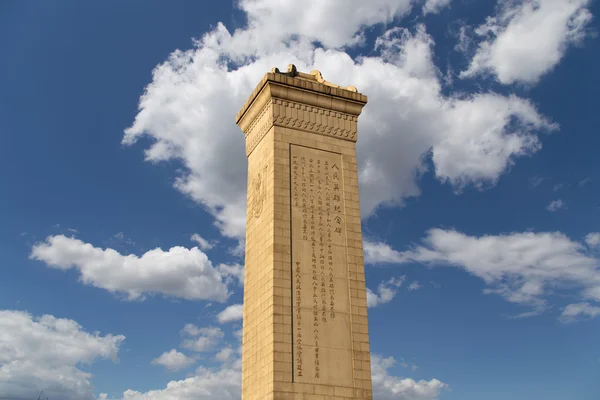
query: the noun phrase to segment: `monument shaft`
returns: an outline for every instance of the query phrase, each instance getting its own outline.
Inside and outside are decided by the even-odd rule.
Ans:
[[[324,81],[317,70],[308,74],[298,73],[293,65],[285,74],[275,69],[265,75],[239,113],[236,121],[245,134],[248,160],[248,184],[242,356],[242,399],[301,399],[305,400],[342,399],[372,399],[372,393],[366,295],[356,159],[357,119],[368,99],[351,87],[345,89]]]

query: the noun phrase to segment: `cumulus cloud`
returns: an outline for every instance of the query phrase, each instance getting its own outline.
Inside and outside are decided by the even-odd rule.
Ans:
[[[235,351],[230,347],[226,347],[222,349],[215,355],[215,360],[222,362],[226,362],[232,359],[235,355]]]
[[[388,244],[381,242],[376,242],[367,240],[363,240],[363,248],[365,264],[391,264],[404,262],[405,260],[401,252],[395,250]]]
[[[569,323],[577,321],[579,319],[590,318],[594,318],[600,315],[600,307],[593,305],[587,302],[580,303],[570,304],[565,307],[563,311],[559,317],[559,321],[563,323]]]
[[[371,360],[373,391],[373,398],[380,400],[430,400],[437,399],[442,391],[449,388],[447,384],[436,379],[416,381],[410,378],[401,378],[396,376],[390,375],[389,370],[396,364],[396,360],[392,357],[384,357],[373,354]]]
[[[234,304],[229,306],[217,315],[218,321],[222,324],[239,320],[241,320],[243,316],[243,304]]]
[[[461,268],[482,279],[488,286],[484,292],[499,294],[510,302],[532,306],[537,310],[542,310],[547,306],[545,297],[552,291],[564,288],[577,288],[581,297],[600,302],[600,260],[589,254],[583,244],[572,240],[562,233],[537,233],[531,232],[500,235],[470,236],[453,230],[431,229],[423,240],[423,244],[403,252],[398,252],[392,261],[396,263],[401,262],[417,262],[435,266],[452,266]]]
[[[182,341],[181,347],[196,352],[205,352],[214,350],[224,336],[223,331],[217,327],[205,327],[199,328],[192,324],[188,324],[182,329],[182,333],[190,337]]]
[[[436,177],[459,190],[470,184],[480,188],[495,184],[501,175],[520,157],[533,154],[541,148],[537,132],[555,130],[556,126],[540,115],[532,104],[525,99],[488,92],[472,94],[443,94],[439,72],[433,61],[434,41],[421,24],[414,29],[391,28],[378,38],[370,55],[354,59],[339,46],[353,43],[364,27],[404,15],[411,7],[410,1],[378,0],[374,2],[310,1],[312,5],[299,8],[292,2],[277,2],[277,7],[272,7],[274,0],[248,0],[238,3],[249,19],[248,27],[231,32],[222,24],[196,41],[194,48],[186,51],[175,51],[153,71],[153,78],[139,102],[139,111],[132,125],[124,131],[123,144],[132,145],[143,136],[152,140],[145,153],[148,162],[180,160],[184,171],[174,182],[176,188],[200,204],[215,217],[215,224],[223,235],[242,240],[245,232],[246,180],[246,164],[243,135],[234,123],[235,115],[264,73],[273,67],[294,63],[302,71],[318,69],[341,85],[355,85],[371,99],[360,118],[358,156],[362,216],[369,216],[380,206],[402,205],[405,198],[420,195],[417,179],[426,171],[426,159],[431,156]],[[331,23],[331,13],[345,16]]]
[[[566,208],[566,204],[563,200],[559,199],[558,199],[549,203],[549,204],[546,208],[548,211],[553,212]]]
[[[500,0],[498,7],[498,13],[476,29],[476,35],[483,38],[467,70],[461,73],[460,77],[471,77],[485,73],[493,73],[502,84],[522,83],[534,84],[545,74],[552,70],[562,58],[569,46],[580,44],[586,35],[586,27],[592,19],[592,15],[588,8],[590,0]]]
[[[247,15],[249,28],[238,33],[239,37],[257,43],[262,51],[274,51],[273,47],[266,46],[275,46],[274,41],[284,41],[292,36],[298,35],[310,41],[317,41],[330,48],[337,48],[359,42],[365,27],[372,26],[381,23],[391,23],[395,17],[403,16],[410,11],[415,0],[373,0],[367,3],[361,0],[305,0],[300,8],[293,1],[267,0],[241,0],[239,6]],[[331,19],[332,14],[337,17]]]
[[[391,278],[391,279],[381,282],[378,286],[376,292],[374,292],[367,288],[367,307],[372,308],[384,304],[389,303],[396,296],[398,288],[403,284],[406,278],[405,276]]]
[[[63,270],[76,269],[80,274],[80,279],[83,283],[107,290],[112,293],[125,294],[129,300],[142,300],[148,295],[156,294],[193,300],[212,300],[224,302],[230,294],[224,281],[229,277],[230,271],[223,267],[215,268],[206,255],[196,247],[189,249],[181,247],[174,247],[165,252],[159,248],[147,252],[139,257],[135,255],[123,255],[113,249],[102,249],[80,240],[60,235],[47,237],[46,241],[33,246],[30,258],[45,262],[49,267]]]
[[[452,0],[426,0],[425,4],[423,6],[422,11],[424,15],[429,14],[429,13],[434,14],[438,13],[444,8],[450,5],[451,1]]]
[[[0,310],[0,392],[3,396],[13,398],[36,398],[42,389],[48,398],[57,398],[69,400],[94,400],[93,389],[90,379],[93,375],[80,369],[82,364],[89,364],[98,359],[111,359],[116,362],[119,348],[126,337],[119,335],[107,334],[103,336],[98,333],[88,333],[76,321],[47,315],[35,317],[23,311]]]
[[[176,350],[177,349],[173,349],[169,351],[164,353],[155,359],[150,363],[160,365],[171,371],[177,371],[188,367],[193,364],[195,360]]]
[[[418,289],[422,288],[422,286],[418,281],[414,281],[409,285],[408,290],[411,291],[418,290]]]
[[[224,279],[227,284],[231,283],[235,281],[242,287],[244,283],[244,269],[242,265],[238,264],[218,264],[217,269],[221,274],[224,278]]]
[[[164,389],[152,390],[144,393],[130,389],[124,392],[122,400],[194,400],[200,398],[204,400],[239,400],[241,396],[241,359],[234,356],[234,351],[229,347],[224,347],[214,359],[222,364],[213,368],[199,367],[193,376],[183,380],[169,382]],[[374,398],[382,400],[434,400],[440,395],[441,391],[448,388],[447,384],[436,379],[416,381],[410,378],[401,378],[390,374],[390,370],[396,362],[392,357],[386,358],[376,355],[372,355],[371,360]]]
[[[593,248],[598,247],[600,246],[600,232],[593,232],[595,233],[590,233],[585,237],[585,241],[589,247]]]
[[[143,393],[129,389],[123,393],[123,400],[194,400],[198,399],[209,400],[239,400],[241,396],[241,369],[239,366],[233,367],[226,366],[226,367],[214,369],[199,369],[193,377],[178,381],[172,381],[167,384],[166,388],[159,390],[154,390]]]

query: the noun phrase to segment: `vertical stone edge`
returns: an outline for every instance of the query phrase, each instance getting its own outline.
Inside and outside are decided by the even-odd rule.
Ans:
[[[353,346],[353,351],[355,394],[356,398],[365,399],[372,399],[372,388],[370,358],[370,352],[368,324],[368,313],[366,297],[366,289],[360,209],[357,166],[356,159],[356,144],[352,143],[349,147],[342,149],[342,159],[344,186],[344,199],[346,210],[346,225],[347,257],[349,277],[351,317],[351,326]]]
[[[275,318],[273,299],[275,282],[274,273],[273,240],[274,233],[273,220],[273,212],[275,201],[275,186],[273,140],[273,129],[269,129],[261,139],[248,159],[248,181],[246,253],[244,299],[242,381],[242,396],[243,400],[267,399],[272,391],[274,376],[273,358],[275,353],[273,326]],[[264,181],[264,193],[252,187],[259,173]],[[257,196],[262,197],[260,215],[256,215],[255,205]]]

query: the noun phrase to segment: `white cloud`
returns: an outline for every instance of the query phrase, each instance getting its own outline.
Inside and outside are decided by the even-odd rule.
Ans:
[[[423,6],[422,10],[424,15],[429,14],[429,13],[436,14],[440,12],[440,10],[450,5],[451,1],[452,0],[426,0],[425,4]]]
[[[241,396],[241,368],[227,366],[219,369],[199,369],[195,376],[179,381],[172,381],[168,383],[165,389],[159,390],[154,390],[143,393],[131,390],[124,391],[123,400],[194,400],[198,399],[207,400],[239,400]]]
[[[193,364],[195,360],[176,350],[177,349],[173,349],[164,353],[152,361],[152,364],[160,365],[171,371],[177,371],[188,367]]]
[[[590,303],[585,302],[581,303],[570,304],[566,306],[562,313],[559,317],[559,321],[563,323],[571,323],[583,318],[594,318],[600,316],[600,307],[591,305]]]
[[[394,15],[402,15],[410,5],[409,1],[378,0],[374,3],[313,0],[310,6],[297,7],[295,3],[270,0],[241,1],[241,7],[249,13],[249,28],[230,33],[222,23],[202,37],[190,51],[174,51],[167,61],[155,68],[152,80],[140,100],[139,111],[132,125],[124,131],[123,143],[129,146],[145,135],[154,142],[146,149],[146,161],[181,160],[184,172],[175,180],[175,187],[205,207],[216,219],[215,223],[223,235],[243,240],[245,232],[246,180],[246,164],[243,135],[234,123],[234,116],[261,77],[272,67],[295,63],[300,71],[318,69],[339,84],[356,86],[371,99],[360,118],[358,153],[362,216],[371,215],[379,205],[401,205],[405,198],[421,194],[416,180],[426,169],[426,158],[432,156],[437,179],[454,185],[457,191],[470,184],[479,188],[494,184],[517,158],[535,153],[541,147],[535,132],[552,130],[558,128],[540,115],[530,102],[521,98],[490,93],[444,95],[438,71],[433,62],[433,40],[421,25],[413,32],[399,28],[390,29],[377,40],[374,55],[353,60],[345,51],[317,48],[309,40],[316,39],[328,46],[350,43],[363,24],[386,21]],[[338,10],[345,16],[333,24],[327,16]],[[299,35],[292,40],[280,39],[292,32]],[[229,71],[228,61],[241,66]],[[287,23],[270,24],[276,18]]]
[[[116,362],[119,347],[125,338],[124,336],[107,334],[102,336],[98,333],[88,333],[75,321],[47,315],[36,317],[22,311],[0,310],[0,393],[4,396],[19,398],[36,398],[42,389],[46,397],[70,400],[94,400],[93,389],[90,379],[93,375],[80,369],[80,364],[90,364],[98,359],[111,359]]]
[[[205,352],[213,350],[218,341],[214,338],[201,336],[193,339],[187,339],[182,342],[181,347],[195,352]]]
[[[367,240],[363,240],[363,248],[365,264],[387,264],[400,263],[405,262],[401,252],[395,250],[388,244],[380,242],[374,242]]]
[[[193,324],[186,324],[182,329],[180,333],[184,335],[195,336],[199,335],[204,331],[200,329],[207,329],[205,328],[200,328],[196,326]]]
[[[240,340],[241,341],[243,334],[243,329],[239,328],[241,329],[236,330],[233,332],[234,336]]]
[[[454,46],[454,50],[459,52],[466,53],[471,47],[473,43],[473,37],[469,34],[470,30],[469,26],[462,24],[458,29],[458,31],[454,33],[457,41],[456,45]]]
[[[530,134],[530,130],[541,129],[553,130],[558,128],[540,116],[529,102],[514,96],[505,97],[494,94],[478,95],[468,100],[453,103],[449,117],[455,119],[442,139],[433,147],[432,155],[438,178],[451,183],[459,190],[470,184],[482,189],[485,184],[495,184],[503,172],[513,165],[515,157],[531,155],[540,149],[541,145],[536,135]],[[519,121],[516,129],[510,128],[511,121]]]
[[[213,248],[216,243],[215,241],[209,241],[205,239],[201,236],[196,233],[191,236],[190,240],[193,241],[197,242],[201,250],[209,250]]]
[[[225,362],[229,361],[234,357],[235,353],[235,351],[230,347],[225,347],[216,354],[215,357],[216,360],[221,362]]]
[[[174,247],[165,252],[159,248],[147,252],[139,257],[135,255],[123,255],[113,249],[102,249],[76,239],[59,235],[48,237],[45,242],[34,245],[30,257],[44,262],[50,267],[65,270],[75,268],[81,274],[80,278],[83,283],[107,290],[113,293],[126,294],[129,300],[143,300],[146,295],[159,294],[193,300],[206,300],[225,301],[230,294],[224,281],[228,278],[226,268],[214,268],[206,255],[196,247],[189,249],[181,247]]]
[[[358,42],[364,28],[381,23],[391,23],[394,18],[407,14],[411,10],[412,0],[372,0],[368,2],[361,0],[304,0],[300,8],[294,1],[269,0],[242,0],[239,7],[245,11],[249,20],[249,29],[239,33],[239,37],[260,45],[262,50],[272,52],[277,42],[281,42],[293,35],[298,35],[309,40],[321,42],[324,46],[334,48]]]
[[[217,318],[220,323],[223,324],[234,321],[241,320],[243,316],[243,304],[234,304],[229,306],[224,310],[217,315]]]
[[[390,375],[388,370],[393,367],[396,362],[393,357],[383,357],[373,354],[371,357],[372,379],[373,385],[373,398],[380,400],[432,400],[438,398],[442,390],[448,389],[448,385],[436,379],[416,381],[410,378],[400,378],[396,376]]]
[[[600,232],[593,232],[595,233],[590,233],[586,235],[585,240],[588,246],[592,248],[599,247],[600,245]]]
[[[461,72],[461,77],[471,77],[488,72],[494,74],[501,83],[508,84],[517,82],[534,84],[545,74],[552,70],[562,58],[569,46],[581,43],[586,34],[585,28],[592,19],[592,14],[587,8],[590,0],[526,0],[522,1],[500,0],[498,14],[490,18],[474,32],[483,39],[467,70]]]
[[[559,199],[558,199],[549,203],[549,204],[546,208],[548,211],[553,212],[566,208],[566,204],[563,200]]]
[[[182,333],[191,337],[182,341],[181,347],[196,352],[205,352],[214,350],[224,335],[223,331],[217,327],[207,327],[199,328],[192,324],[186,324],[182,330]]]
[[[239,400],[241,396],[241,359],[234,356],[233,350],[229,347],[225,347],[217,353],[215,360],[222,363],[219,367],[211,368],[199,367],[196,371],[195,375],[184,380],[169,382],[164,389],[152,390],[144,393],[132,390],[124,391],[123,400],[193,400],[197,399],[210,400]],[[396,363],[392,357],[386,358],[376,355],[371,355],[371,362],[374,398],[380,400],[433,400],[437,398],[443,389],[447,389],[448,385],[436,379],[416,381],[409,378],[401,378],[390,374],[389,370]]]
[[[234,279],[237,280],[238,284],[243,286],[244,280],[244,269],[242,265],[238,264],[218,264],[217,269],[225,279],[226,283],[231,283]]]
[[[397,289],[402,285],[406,278],[405,276],[391,278],[391,279],[382,282],[378,285],[376,293],[367,288],[367,306],[371,308],[384,304],[389,303],[395,297],[397,293]]]
[[[561,233],[514,233],[503,235],[469,236],[453,230],[431,229],[423,240],[423,244],[412,249],[399,254],[394,262],[419,262],[431,265],[452,266],[461,268],[484,280],[488,287],[484,292],[498,294],[511,302],[532,306],[538,311],[546,307],[545,296],[554,290],[579,288],[582,298],[600,301],[600,260],[588,254],[583,244],[573,241]]]
[[[422,286],[418,281],[414,281],[409,285],[408,290],[411,291],[418,290],[418,289],[422,288]]]

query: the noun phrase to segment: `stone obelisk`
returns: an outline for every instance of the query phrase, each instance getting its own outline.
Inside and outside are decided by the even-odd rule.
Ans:
[[[366,297],[356,157],[357,119],[368,99],[352,86],[344,88],[325,81],[319,71],[301,73],[291,64],[285,73],[275,68],[264,76],[236,117],[236,121],[245,135],[248,161],[248,183],[242,357],[242,400],[284,399],[321,400],[372,399],[372,393]]]

